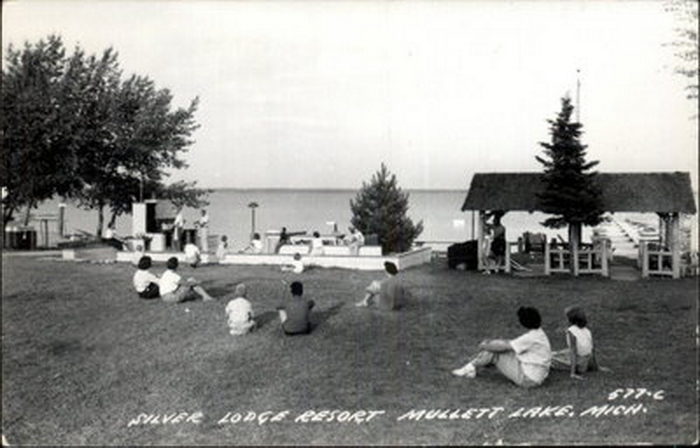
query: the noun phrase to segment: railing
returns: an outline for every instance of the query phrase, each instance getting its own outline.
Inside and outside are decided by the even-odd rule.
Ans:
[[[607,277],[609,276],[608,251],[606,244],[602,244],[596,247],[586,248],[582,248],[578,250],[578,257],[577,274],[598,274]]]
[[[605,277],[609,277],[609,268],[608,249],[607,244],[596,244],[591,247],[574,248],[573,257],[568,247],[559,246],[553,247],[549,244],[545,244],[545,275],[549,275],[553,273],[569,273],[572,271],[571,266],[571,259],[576,260],[573,269],[573,274],[576,276],[580,274],[594,274],[601,275]]]
[[[549,275],[553,273],[566,273],[570,272],[570,252],[567,248],[558,246],[554,247],[547,243],[545,246],[545,275]]]
[[[658,244],[654,243],[643,242],[640,245],[640,256],[642,273],[642,277],[646,278],[652,275],[667,276],[678,278],[680,274],[679,264],[680,260],[675,260],[674,253]]]

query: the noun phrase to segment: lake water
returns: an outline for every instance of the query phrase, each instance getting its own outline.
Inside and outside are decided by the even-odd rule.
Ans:
[[[247,245],[251,229],[251,211],[247,205],[254,201],[260,205],[256,210],[256,231],[262,233],[266,230],[279,229],[284,226],[290,231],[300,231],[329,233],[333,226],[326,223],[335,222],[341,232],[346,232],[351,216],[349,202],[357,193],[353,190],[297,190],[217,189],[209,196],[210,234],[227,235],[232,249],[238,249]],[[472,238],[472,211],[462,212],[461,207],[467,191],[455,190],[409,190],[409,216],[415,221],[423,220],[424,232],[419,236],[418,241],[430,241],[453,242],[464,241]],[[567,229],[552,230],[544,228],[539,224],[548,216],[541,213],[509,212],[502,218],[509,240],[514,241],[525,231],[546,233],[550,239],[559,234],[566,239]],[[95,233],[98,212],[82,210],[70,203],[66,206],[66,231],[71,234],[78,229]],[[117,235],[131,235],[131,215],[125,215],[118,218],[116,225]],[[630,217],[656,226],[658,219],[655,214],[617,213],[616,217]],[[57,213],[59,200],[52,200],[41,204],[34,214],[38,216]],[[184,214],[186,226],[190,226],[199,216],[199,210],[185,209]],[[584,239],[589,239],[590,229],[584,228]]]

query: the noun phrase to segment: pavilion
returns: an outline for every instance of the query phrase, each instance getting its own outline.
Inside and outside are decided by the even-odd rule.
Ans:
[[[658,249],[650,249],[646,243],[640,244],[640,265],[643,277],[650,275],[666,275],[676,278],[681,277],[680,228],[680,214],[696,214],[696,207],[689,172],[641,172],[637,173],[599,173],[595,178],[602,192],[603,209],[607,212],[629,212],[656,213],[660,220],[660,239]],[[491,211],[542,211],[537,195],[545,189],[541,173],[518,172],[514,173],[475,173],[461,211],[471,210],[478,213],[477,235],[479,251],[479,269],[484,268],[482,263],[485,217],[485,213]],[[572,271],[575,276],[581,273],[599,273],[608,276],[606,262],[599,270],[591,269],[590,260],[597,255],[603,259],[607,258],[603,244],[601,253],[592,253],[583,249],[579,253],[569,254],[566,248],[557,249],[561,259],[575,260],[588,259],[588,268],[583,268],[577,263],[564,271]],[[545,273],[558,272],[552,268],[549,252],[545,258]],[[509,246],[507,245],[505,266],[500,268],[510,273]]]

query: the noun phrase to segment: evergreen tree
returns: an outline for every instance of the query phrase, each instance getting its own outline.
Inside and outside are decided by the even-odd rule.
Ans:
[[[551,228],[561,228],[569,224],[569,240],[571,249],[578,246],[582,225],[594,226],[600,223],[603,215],[601,192],[595,181],[597,173],[591,169],[600,162],[596,161],[586,162],[586,145],[581,144],[580,140],[582,124],[570,121],[573,108],[570,98],[563,97],[561,110],[555,120],[549,120],[551,137],[551,143],[540,142],[546,157],[535,157],[544,167],[543,177],[546,189],[538,197],[542,211],[554,215],[543,222],[544,226]]]
[[[397,183],[396,176],[390,173],[383,162],[379,171],[374,174],[369,184],[364,182],[355,199],[350,201],[350,205],[353,216],[351,220],[352,225],[366,235],[376,235],[384,253],[403,252],[410,249],[413,242],[423,230],[422,220],[416,224],[407,216],[409,206],[408,202],[409,194],[401,190]]]

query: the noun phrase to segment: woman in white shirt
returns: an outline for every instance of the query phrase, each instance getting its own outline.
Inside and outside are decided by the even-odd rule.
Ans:
[[[200,297],[205,301],[215,300],[199,284],[194,278],[189,278],[184,282],[180,275],[175,272],[178,266],[178,259],[172,256],[167,262],[167,270],[162,274],[159,285],[161,298],[166,302],[171,303],[177,303],[189,300],[194,300]]]
[[[565,314],[571,326],[566,331],[567,348],[553,353],[552,362],[552,368],[559,370],[570,370],[570,378],[579,379],[583,379],[582,374],[588,371],[594,371],[598,370],[608,372],[611,370],[598,365],[596,360],[592,334],[590,330],[587,326],[587,320],[584,312],[579,306],[570,306],[565,309]]]
[[[138,268],[133,277],[133,284],[139,296],[144,299],[151,299],[160,297],[159,284],[160,280],[156,275],[152,274],[149,270],[152,264],[150,256],[142,256],[138,263]]]

